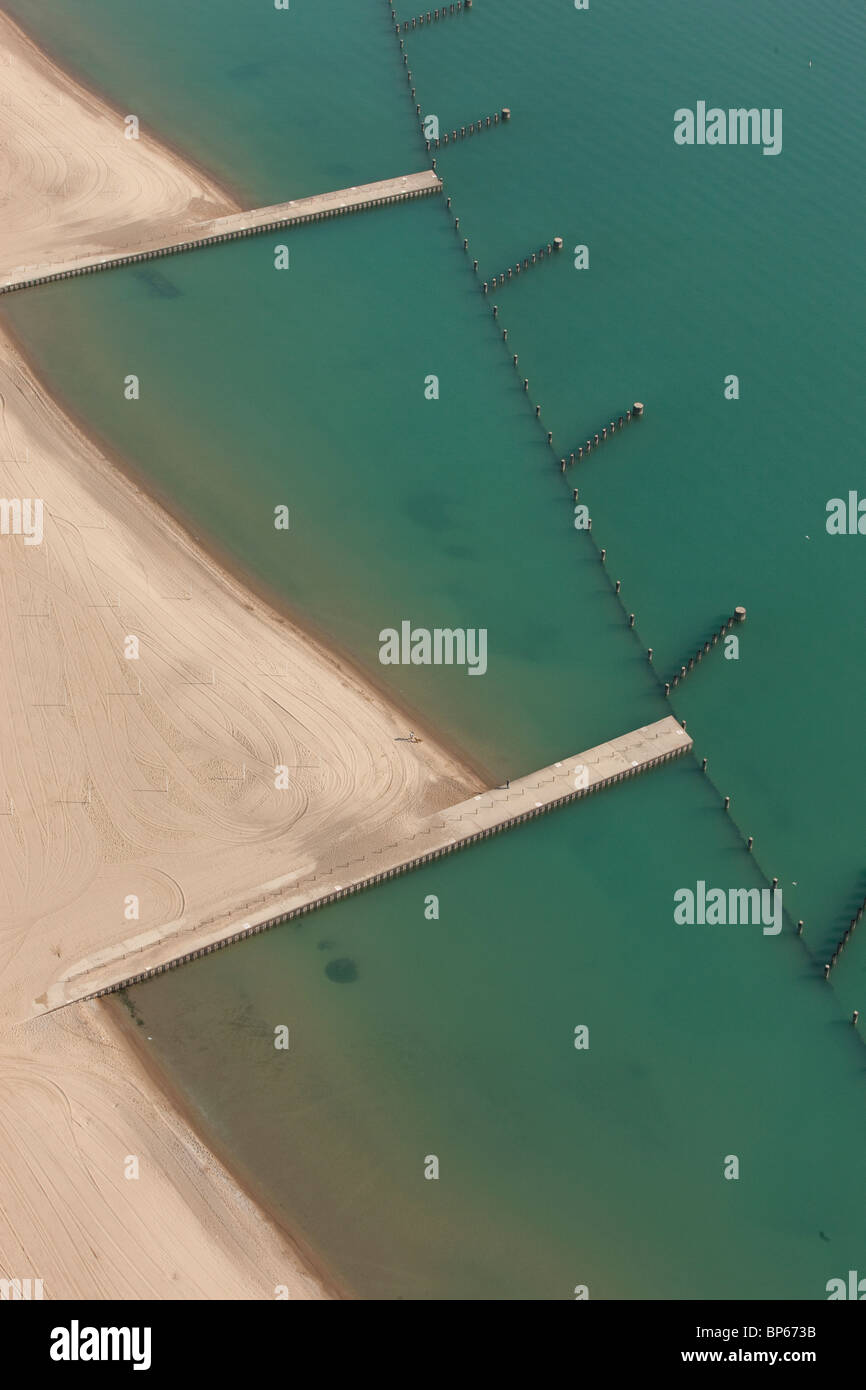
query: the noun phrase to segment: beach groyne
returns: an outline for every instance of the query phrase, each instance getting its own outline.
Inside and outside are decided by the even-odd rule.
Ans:
[[[472,8],[472,0],[454,0],[453,4],[445,4],[415,16],[411,20],[395,21],[395,29],[397,33],[423,28],[425,24],[425,18],[428,25],[448,16],[466,12]],[[393,11],[393,2],[391,6]]]
[[[564,473],[567,468],[581,461],[616,433],[618,428],[620,432],[635,419],[641,419],[644,408],[642,402],[635,402],[634,406],[628,408],[625,413],[610,419],[609,424],[604,424],[592,435],[587,438],[584,444],[571,451],[569,455],[560,457],[560,471]],[[552,431],[548,431],[548,444],[552,446],[553,442]],[[524,389],[528,391],[529,382],[525,380]],[[536,407],[537,417],[540,417],[540,407]]]
[[[72,1002],[99,997],[141,983],[154,976],[404,874],[499,833],[539,817],[556,808],[594,794],[675,759],[691,749],[693,742],[676,718],[668,717],[470,798],[428,818],[415,833],[398,842],[371,849],[362,858],[322,870],[263,896],[244,918],[198,923],[181,921],[153,929],[78,963],[34,1003],[34,1013],[51,1011]]]
[[[491,293],[506,287],[509,282],[539,263],[550,262],[563,248],[564,238],[556,237],[539,247],[536,253],[486,278],[470,248],[470,239],[454,210],[452,196],[447,193],[443,209],[447,214],[457,238],[462,239],[462,249],[476,284],[483,294],[490,309],[490,319],[502,344],[510,355],[514,371],[522,373],[520,356],[509,341],[508,327],[500,320],[500,306],[490,298]],[[563,477],[570,468],[589,459],[609,438],[622,433],[632,421],[644,419],[646,407],[643,401],[637,400],[621,414],[614,414],[580,444],[563,454],[554,439],[554,433],[544,418],[541,404],[533,399],[529,376],[522,376],[522,394],[546,440],[549,453],[556,461]],[[612,594],[635,642],[644,652],[660,690],[673,707],[673,691],[730,629],[732,625],[745,619],[746,609],[740,608],[672,674],[669,682],[655,669],[653,648],[645,643],[638,625],[637,615],[626,601],[621,580],[607,574]],[[721,812],[734,826],[757,871],[770,883],[770,877],[758,863],[754,850],[755,836],[744,834],[731,811],[731,796],[722,793],[708,772],[708,758],[702,757],[701,771],[718,795]],[[576,516],[581,490],[573,486],[569,489],[575,514],[574,530],[594,547],[602,568],[606,570],[607,550],[594,531],[589,506],[583,501],[584,522],[578,526]],[[421,103],[416,100],[416,87],[411,88],[420,137],[429,156],[437,143],[425,137]],[[845,944],[844,936],[824,970],[827,979]],[[409,68],[405,39],[398,37],[404,67]],[[502,118],[511,119],[511,108],[502,108]],[[798,921],[797,934],[802,938],[804,922]],[[848,940],[856,923],[852,921],[848,930]],[[779,880],[774,875],[772,881],[774,889]],[[434,156],[431,167],[436,170],[437,162]],[[394,0],[387,0],[392,11]],[[411,87],[411,68],[407,73]]]
[[[725,639],[735,625],[746,620],[746,607],[738,606],[733,613],[723,622],[721,627],[713,632],[694,652],[685,658],[665,684],[665,695],[669,697],[671,689],[680,684],[703,660],[720,641]]]
[[[505,271],[493,275],[489,281],[485,280],[482,285],[483,293],[487,294],[491,287],[495,289],[499,286],[503,286],[514,277],[519,276],[522,270],[528,270],[545,259],[545,254],[549,258],[556,252],[562,251],[563,245],[563,238],[558,236],[551,241],[519,260]],[[447,201],[447,208],[451,208],[451,201],[450,196]],[[468,238],[464,244],[464,250],[468,250]],[[473,262],[474,268],[477,273],[477,262]],[[459,220],[456,224],[459,230]]]
[[[417,173],[321,194],[289,202],[227,215],[191,226],[183,241],[165,237],[120,253],[111,252],[81,256],[56,265],[28,267],[26,275],[18,269],[0,278],[0,295],[39,285],[113,268],[131,265],[208,246],[384,206],[441,192],[442,183],[433,170],[425,170]]]
[[[854,915],[849,921],[845,930],[834,946],[827,962],[823,968],[824,978],[828,980],[832,971],[837,965],[842,952],[848,944],[856,928],[866,911],[866,897],[860,901]],[[853,1020],[855,1024],[860,1013],[856,1011]],[[798,926],[798,934],[802,934],[802,922]]]
[[[449,146],[449,137],[452,144],[456,143],[459,139],[464,139],[484,130],[499,126],[500,122],[506,123],[511,117],[511,108],[504,107],[490,115],[483,116],[459,127],[452,128],[450,135],[447,130],[440,135],[425,139],[425,148],[428,153],[434,149],[438,149]],[[416,104],[416,114],[421,115],[421,106]],[[413,100],[417,89],[413,87],[412,92]],[[409,77],[411,83],[411,71]]]

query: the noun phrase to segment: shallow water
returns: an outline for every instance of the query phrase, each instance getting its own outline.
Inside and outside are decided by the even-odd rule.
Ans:
[[[406,38],[420,102],[451,128],[510,105],[512,120],[436,156],[453,209],[436,198],[286,233],[292,269],[274,272],[272,237],[160,262],[158,286],[131,269],[30,292],[3,307],[62,395],[187,519],[500,779],[659,717],[667,707],[642,653],[651,644],[657,673],[672,673],[738,603],[749,609],[735,661],[718,646],[673,696],[715,784],[690,759],[133,991],[157,1052],[242,1170],[353,1290],[367,1297],[570,1297],[580,1283],[595,1297],[823,1297],[827,1279],[862,1264],[863,1045],[846,1019],[865,997],[862,930],[826,986],[819,967],[862,896],[862,537],[826,535],[825,502],[854,488],[862,273],[859,265],[862,13],[850,5],[623,3],[579,13],[564,4],[500,1]],[[152,122],[260,202],[423,167],[424,155],[384,5],[292,8],[311,43],[282,70],[265,61],[274,30],[221,0],[207,44],[166,7],[74,0],[77,38],[54,13],[52,43],[124,105],[118,86],[149,99]],[[672,894],[683,885],[758,886],[761,870],[780,876],[789,922],[778,938],[751,927],[676,926]],[[672,111],[696,102],[784,108],[784,152],[675,147]],[[487,627],[489,673],[380,666],[377,633],[407,617],[420,625]],[[639,398],[647,415],[562,481],[520,383],[524,374],[562,453]],[[558,234],[567,250],[497,291],[497,326],[470,270],[492,275]],[[570,487],[579,484],[608,563],[571,525]],[[288,70],[287,121],[304,139],[278,140],[272,102]],[[620,577],[641,638],[630,635],[607,578]],[[320,96],[324,46],[344,80]],[[232,50],[252,68],[231,78],[214,56]],[[358,978],[341,984],[325,972],[335,960],[354,961]],[[344,110],[356,110],[367,138],[345,138]],[[125,373],[141,375],[141,401],[122,400]],[[278,502],[292,508],[288,535],[269,524]],[[210,130],[201,112],[221,103],[233,116]],[[289,1053],[272,1048],[278,1023],[291,1027]],[[575,245],[589,245],[590,270],[573,269]],[[740,1181],[723,1179],[726,1155],[740,1157]],[[739,375],[740,400],[724,400],[724,377]],[[440,376],[440,400],[424,400],[427,374]],[[572,1046],[579,1023],[590,1027],[589,1051]],[[426,895],[439,896],[439,921],[424,918]],[[423,1179],[429,1154],[440,1158],[439,1181]],[[100,32],[101,73],[86,33]]]

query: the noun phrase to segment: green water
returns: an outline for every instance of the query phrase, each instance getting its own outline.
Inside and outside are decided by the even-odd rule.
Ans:
[[[480,758],[498,780],[552,761],[664,714],[658,690],[605,579],[590,540],[574,531],[571,506],[521,389],[434,198],[291,232],[289,271],[274,271],[273,238],[262,237],[159,263],[159,293],[145,273],[131,269],[44,287],[10,302],[12,322],[62,391],[149,481],[266,583],[343,646],[377,678]],[[405,620],[424,627],[487,628],[488,671],[476,678],[462,668],[381,666],[379,632]],[[125,400],[123,381],[133,371],[140,379],[140,400]],[[425,378],[432,371],[440,377],[440,400],[425,400]],[[274,507],[290,507],[290,531],[274,529]],[[85,333],[88,353],[69,353],[68,343]]]
[[[410,58],[425,110],[441,110],[447,125],[505,103],[514,109],[510,126],[440,152],[438,163],[484,274],[496,272],[553,235],[590,247],[589,271],[543,267],[497,291],[501,318],[563,453],[637,397],[648,405],[639,440],[616,441],[574,473],[592,509],[595,533],[660,669],[672,672],[737,603],[749,609],[739,662],[716,660],[686,685],[675,707],[700,732],[716,776],[769,869],[785,878],[792,905],[819,943],[847,921],[849,899],[863,897],[864,652],[858,637],[866,619],[863,537],[831,537],[825,532],[826,501],[865,486],[857,428],[863,271],[857,227],[866,216],[866,191],[854,172],[866,132],[860,96],[866,29],[862,9],[847,4],[779,6],[755,0],[721,7],[634,2],[607,13],[567,15],[556,5],[540,5],[526,27],[509,5],[479,9],[454,43],[441,27],[412,42]],[[677,148],[672,141],[672,111],[702,97],[710,104],[782,107],[783,153],[770,158],[751,148]],[[740,400],[723,399],[726,374],[740,376]],[[543,52],[555,68],[542,83],[536,58]],[[475,82],[479,47],[485,54],[484,75]]]
[[[752,885],[758,878],[698,769],[686,761],[411,876],[131,992],[158,1053],[195,1096],[211,1132],[344,1282],[367,1298],[571,1298],[576,1284],[588,1285],[591,1298],[821,1298],[828,1279],[862,1261],[862,1045],[792,934],[765,938],[756,927],[678,927],[672,922],[672,889],[704,875],[709,883]],[[357,980],[336,984],[324,973],[327,962],[347,959],[356,964]],[[290,1027],[289,1052],[274,1050],[274,1028]],[[740,1180],[722,1178],[727,1155],[739,1156]],[[439,895],[439,921],[423,916],[428,894]],[[439,1181],[423,1178],[428,1155],[440,1159]],[[574,1029],[589,1027],[589,1050],[574,1049]]]
[[[435,199],[290,232],[291,270],[275,273],[271,237],[158,263],[158,282],[128,270],[27,293],[3,307],[60,392],[181,514],[500,779],[661,716],[666,706],[641,654],[651,644],[658,672],[673,670],[737,603],[749,608],[736,662],[717,649],[674,696],[717,785],[690,760],[134,992],[157,1051],[227,1151],[348,1287],[366,1297],[569,1297],[580,1283],[595,1297],[823,1297],[826,1280],[864,1263],[862,1045],[846,1018],[865,999],[862,931],[826,987],[819,967],[866,888],[861,847],[863,537],[828,537],[824,503],[856,487],[861,272],[854,229],[861,223],[863,14],[850,5],[625,3],[578,13],[564,3],[498,0],[406,39],[420,102],[449,128],[510,105],[512,120],[437,156],[454,209]],[[292,8],[307,44],[237,81],[217,54],[267,55],[273,30],[223,3],[194,42],[192,16],[77,0],[74,27],[53,17],[52,45],[119,100],[118,81],[150,97],[153,123],[260,202],[422,166],[423,156],[386,4],[328,6]],[[780,877],[789,917],[808,921],[803,941],[746,927],[677,927],[671,911],[678,886],[761,884],[736,828],[755,836],[760,866]],[[421,626],[487,626],[489,674],[379,666],[377,632],[408,617]],[[673,110],[696,102],[784,108],[784,153],[674,146]],[[562,482],[519,382],[524,374],[562,453],[639,397],[648,415]],[[557,234],[567,251],[497,291],[497,327],[470,272],[500,270]],[[589,540],[571,529],[570,487],[578,482],[641,637],[634,641]],[[284,142],[270,111],[290,60],[303,85],[289,95]],[[324,45],[343,76],[337,91],[315,84]],[[335,984],[324,968],[340,957],[357,962],[357,981]],[[269,519],[278,502],[291,506],[291,533],[275,533]],[[357,109],[369,135],[349,139],[340,113]],[[232,111],[231,131],[209,128],[203,110]],[[575,271],[569,248],[587,243],[591,269]],[[123,401],[126,373],[141,376],[141,400]],[[291,1051],[273,1050],[276,1024],[291,1027]],[[727,1154],[740,1156],[739,1182],[721,1176]],[[590,1026],[589,1052],[571,1046],[578,1023]],[[424,1181],[426,1154],[440,1157],[440,1181]],[[740,376],[741,399],[723,399],[727,373]],[[424,400],[426,374],[440,376],[441,399]],[[424,919],[427,893],[440,896],[440,921]],[[717,790],[732,795],[736,825],[721,811]]]

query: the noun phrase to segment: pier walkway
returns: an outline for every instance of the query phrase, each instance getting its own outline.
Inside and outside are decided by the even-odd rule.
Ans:
[[[428,195],[441,191],[441,181],[431,169],[417,173],[317,195],[285,203],[240,212],[190,225],[179,240],[177,235],[138,244],[123,253],[96,253],[57,264],[20,267],[0,278],[0,294],[115,267],[128,265],[240,238]]]
[[[308,876],[290,876],[274,885],[265,885],[256,910],[239,921],[229,913],[218,921],[198,924],[185,918],[131,937],[76,963],[34,1005],[34,1014],[54,1010],[68,1003],[113,992],[414,869],[464,847],[676,758],[692,747],[692,740],[674,717],[668,717],[471,798],[429,817],[414,835],[366,854],[363,858]]]

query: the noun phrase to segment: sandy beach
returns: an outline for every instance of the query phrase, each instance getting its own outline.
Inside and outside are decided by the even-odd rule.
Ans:
[[[403,742],[407,719],[343,662],[231,577],[92,443],[51,397],[0,324],[0,496],[43,502],[44,535],[32,545],[25,534],[0,534],[0,625],[6,658],[0,667],[0,1190],[0,1278],[42,1278],[46,1298],[221,1298],[328,1297],[332,1292],[304,1255],[209,1153],[103,1004],[76,1004],[39,1018],[38,1000],[81,959],[118,945],[131,929],[180,932],[194,945],[196,926],[253,900],[260,887],[413,833],[424,817],[477,789],[469,770],[427,734],[422,745]],[[1,14],[0,186],[4,187],[0,273],[116,248],[234,209],[231,199],[166,148],[123,140],[116,113],[62,74]],[[287,790],[274,787],[276,765],[292,769]],[[139,1177],[124,1176],[129,1155],[139,1159]]]
[[[134,253],[146,240],[183,239],[180,233],[203,220],[236,212],[239,206],[229,194],[142,129],[137,140],[124,135],[124,116],[55,65],[6,15],[0,12],[0,252],[4,274],[49,267],[84,255]]]

